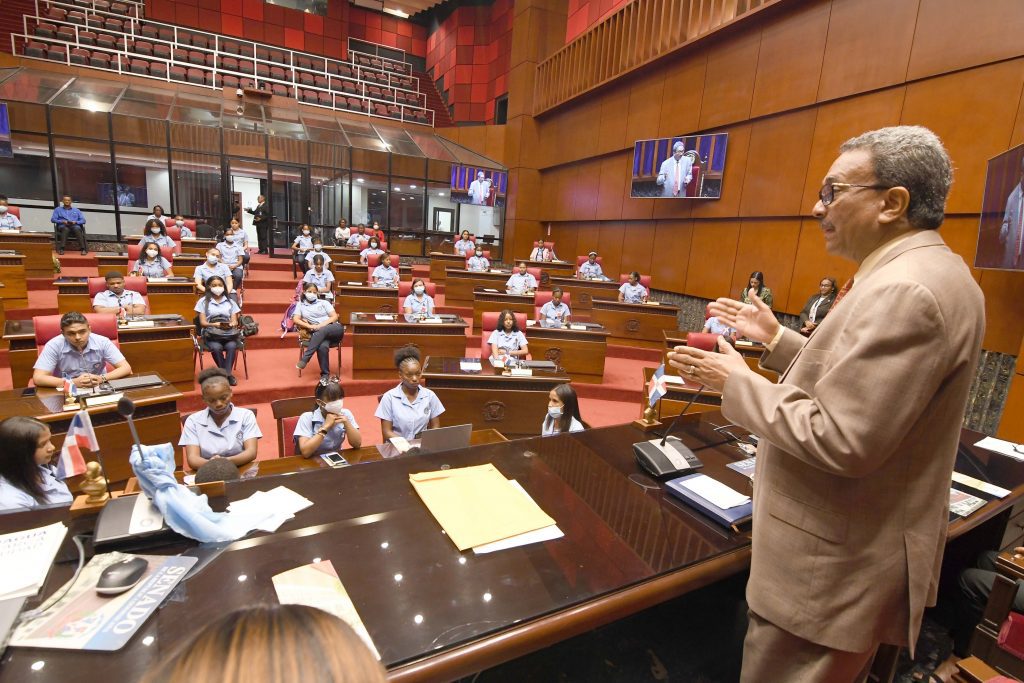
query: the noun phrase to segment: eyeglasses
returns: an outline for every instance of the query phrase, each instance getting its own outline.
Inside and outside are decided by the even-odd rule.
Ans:
[[[855,184],[833,182],[824,184],[819,191],[818,196],[823,206],[829,206],[835,199],[836,190],[843,190],[851,188],[862,188],[884,190],[891,189],[890,186],[877,185]]]

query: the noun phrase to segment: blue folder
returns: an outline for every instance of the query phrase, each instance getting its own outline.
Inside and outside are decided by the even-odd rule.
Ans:
[[[749,521],[752,516],[752,500],[742,505],[726,509],[721,508],[684,487],[680,484],[695,477],[708,476],[700,473],[692,473],[670,480],[665,483],[670,493],[726,527],[732,527]]]

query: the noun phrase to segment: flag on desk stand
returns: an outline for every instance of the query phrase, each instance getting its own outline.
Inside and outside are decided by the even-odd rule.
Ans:
[[[86,471],[85,462],[81,448],[87,448],[94,453],[99,451],[99,447],[89,414],[84,410],[80,410],[74,416],[66,434],[57,465],[57,478],[62,479],[80,475]]]
[[[649,404],[653,407],[667,392],[667,384],[665,378],[665,365],[663,364],[656,369],[649,382],[648,388]]]

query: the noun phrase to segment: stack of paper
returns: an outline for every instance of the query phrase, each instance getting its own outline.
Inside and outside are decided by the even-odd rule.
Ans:
[[[259,491],[247,498],[232,502],[228,507],[228,512],[253,518],[252,528],[273,532],[284,522],[294,517],[295,513],[313,505],[311,501],[283,485],[269,491]]]
[[[702,475],[692,477],[679,484],[685,488],[716,506],[723,509],[728,509],[749,503],[751,499],[720,482],[707,476]]]
[[[985,500],[953,488],[950,488],[950,511],[959,516],[966,517],[978,509],[984,506],[986,502]]]
[[[48,526],[7,534],[0,536],[0,594],[0,600],[35,595],[43,584],[58,550],[66,535],[67,529],[63,523],[58,522]]]
[[[460,360],[460,370],[463,372],[481,372],[482,368],[481,363],[478,359],[474,359],[470,360]]]
[[[555,521],[491,464],[411,474],[410,482],[427,507],[460,551],[507,539],[555,525]]]
[[[992,437],[984,437],[973,445],[1020,460],[1024,460],[1024,447],[1007,440],[1003,440]]]

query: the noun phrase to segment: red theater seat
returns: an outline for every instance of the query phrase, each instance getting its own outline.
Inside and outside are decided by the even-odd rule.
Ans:
[[[149,56],[153,56],[153,46],[151,42],[140,40],[136,40],[134,44],[134,51],[139,54]]]
[[[57,30],[56,39],[71,43],[75,43],[75,32],[74,28],[67,26],[60,26]]]
[[[45,316],[36,316],[32,318],[35,336],[35,341],[38,353],[47,342],[61,334],[60,323],[61,315],[49,315]],[[111,314],[83,313],[92,332],[107,338],[118,345],[118,334],[116,316]]]
[[[491,353],[490,346],[487,342],[491,334],[497,327],[497,322],[500,312],[482,312],[481,317],[481,358],[486,359],[490,357]],[[525,313],[514,312],[513,314],[520,330],[525,333],[527,329],[527,317]]]
[[[53,38],[56,34],[56,25],[49,23],[39,21],[35,28],[35,35],[42,37],[46,37]]]
[[[171,49],[168,45],[158,43],[153,46],[153,56],[161,59],[170,60],[172,54]]]
[[[333,107],[333,97],[329,92],[318,92],[318,103],[324,106]]]
[[[250,74],[254,74],[255,70],[254,63],[250,60],[238,60],[238,69],[241,73]]]
[[[205,85],[205,75],[202,70],[195,68],[189,68],[187,72],[187,78],[188,82],[201,85]]]
[[[129,70],[133,73],[145,75],[149,75],[149,64],[146,60],[138,59],[131,59]]]
[[[65,46],[50,46],[47,51],[47,59],[54,61],[63,62],[67,62],[67,52]]]
[[[158,61],[150,62],[150,75],[160,78],[166,78],[168,72],[166,63]]]
[[[87,30],[79,30],[79,40],[80,44],[87,45],[96,45],[97,34],[95,32]]]
[[[304,72],[298,72],[298,79],[300,84],[306,86],[313,86],[315,83],[315,78],[312,73]]]
[[[143,296],[147,296],[148,292],[147,278],[143,277],[130,276],[124,278],[125,289],[137,292]],[[88,296],[91,299],[101,292],[107,289],[105,277],[88,277]]]
[[[239,69],[239,62],[237,58],[224,56],[225,57],[221,57],[220,64],[220,68],[231,71],[237,72]]]
[[[93,68],[110,69],[110,56],[106,53],[98,51],[91,52],[89,63]]]
[[[187,81],[187,73],[184,67],[175,65],[169,66],[169,77],[174,80],[183,81]]]
[[[641,274],[639,283],[649,290],[651,286],[651,275],[647,275]],[[619,283],[622,284],[628,282],[630,274],[620,274],[619,279]]]
[[[24,50],[25,56],[37,58],[45,58],[45,47],[43,43],[30,40],[26,44]]]
[[[205,53],[196,50],[188,51],[188,62],[192,64],[198,65],[205,66],[206,62],[205,57]]]

